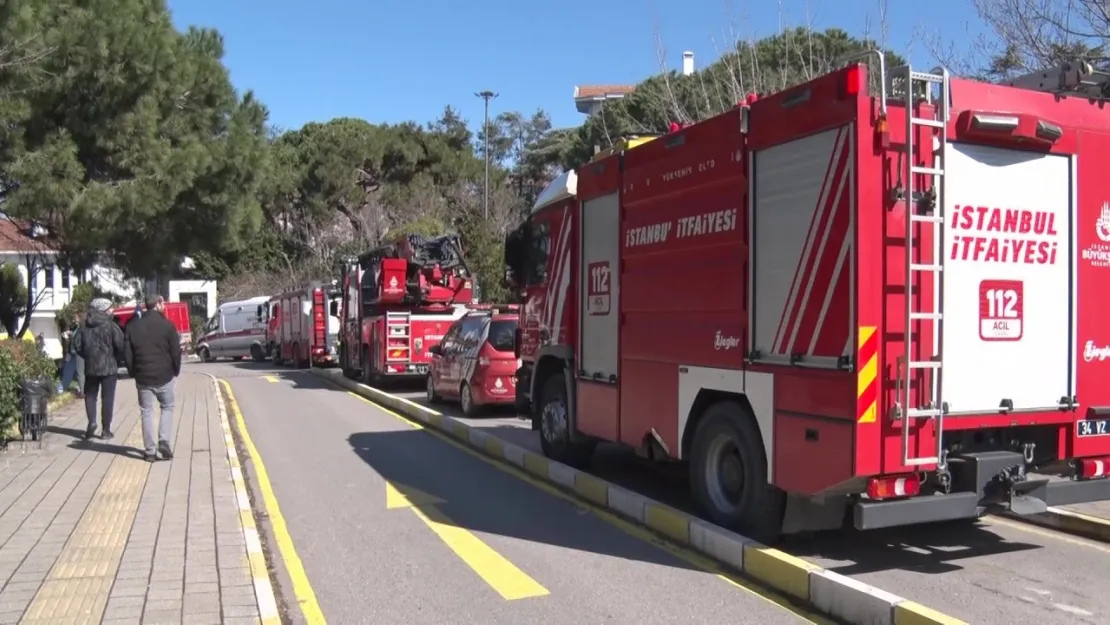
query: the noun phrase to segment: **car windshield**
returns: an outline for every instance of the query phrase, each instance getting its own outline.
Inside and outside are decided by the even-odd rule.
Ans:
[[[514,348],[514,335],[518,325],[517,320],[495,320],[491,322],[488,334],[488,342],[494,350],[505,352],[511,352]]]

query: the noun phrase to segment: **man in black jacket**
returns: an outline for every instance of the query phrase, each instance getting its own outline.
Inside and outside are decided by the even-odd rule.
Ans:
[[[111,428],[114,409],[114,397],[118,374],[118,362],[124,348],[124,335],[114,322],[111,313],[111,303],[105,298],[95,298],[89,305],[84,323],[74,335],[74,352],[85,360],[85,378],[84,383],[85,405],[88,422],[85,438],[92,439],[96,432],[96,411],[98,395],[102,393],[101,413],[102,439],[110,440],[113,435]]]
[[[175,327],[164,315],[165,304],[162,296],[148,295],[145,299],[146,312],[140,317],[131,319],[127,325],[124,354],[128,372],[135,380],[138,392],[146,460],[152,462],[160,456],[167,460],[173,457],[171,443],[174,403],[174,379],[180,374],[181,364],[180,337]],[[160,406],[160,413],[157,444],[155,438],[153,415],[155,398]]]

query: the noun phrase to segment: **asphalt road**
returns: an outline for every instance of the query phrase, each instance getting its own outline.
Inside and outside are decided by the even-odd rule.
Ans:
[[[191,365],[228,380],[268,476],[283,519],[325,619],[333,623],[481,624],[708,623],[723,620],[764,625],[810,622],[812,616],[754,587],[741,585],[695,567],[670,548],[632,534],[551,491],[524,480],[471,453],[407,423],[307,373],[277,370],[245,363]],[[292,576],[282,573],[277,582],[295,620],[304,622],[295,605]]]
[[[1002,518],[991,517],[975,524],[950,524],[899,528],[872,532],[827,532],[790,538],[781,548],[823,567],[908,598],[971,623],[1005,623],[1009,625],[1110,624],[1110,594],[1103,589],[1110,574],[1110,546]],[[602,446],[590,469],[595,475],[687,511],[696,513],[688,493],[686,474],[643,463],[625,449]],[[477,419],[461,419],[450,405],[437,404],[434,408],[539,453],[538,435],[530,430],[527,423],[504,411]],[[423,390],[393,389],[395,393],[421,404],[425,403]]]

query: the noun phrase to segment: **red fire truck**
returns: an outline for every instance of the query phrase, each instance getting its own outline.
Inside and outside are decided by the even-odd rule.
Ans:
[[[259,306],[259,314],[267,323],[267,352],[274,365],[291,364],[299,368],[334,365],[337,361],[336,346],[339,328],[337,301],[340,294],[338,290],[327,285],[316,284],[274,296],[266,304]]]
[[[341,280],[339,361],[345,375],[372,384],[388,379],[421,377],[427,374],[431,346],[439,343],[453,322],[466,313],[466,304],[471,303],[473,281],[465,263],[458,236],[448,235],[429,239],[416,235],[406,235],[391,244],[377,248],[345,263]]]
[[[509,277],[525,298],[517,344],[521,359],[517,406],[531,416],[549,458],[584,464],[597,440],[625,443],[652,459],[687,462],[693,494],[708,518],[764,541],[805,529],[836,528],[849,521],[860,529],[975,518],[997,508],[1028,515],[1052,506],[1110,498],[1110,322],[1099,299],[1110,287],[1110,115],[1100,97],[1106,78],[1078,63],[999,86],[899,68],[886,72],[878,58],[870,66],[858,63],[704,121],[594,161],[556,180],[540,197],[529,220],[505,242]]]

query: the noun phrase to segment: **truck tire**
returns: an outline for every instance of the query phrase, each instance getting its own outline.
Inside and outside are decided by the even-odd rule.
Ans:
[[[370,364],[371,360],[370,351],[368,347],[364,347],[362,351],[361,367],[362,377],[362,383],[363,383],[369,386],[376,386],[376,377],[373,372]]]
[[[198,355],[203,362],[209,363],[215,360],[211,355],[209,349],[206,347],[201,347],[198,351]]]
[[[281,351],[281,346],[277,344],[273,344],[271,347],[271,361],[274,366],[283,366],[284,364]]]
[[[570,440],[565,378],[561,372],[548,377],[543,384],[539,406],[540,420],[541,447],[546,457],[561,463],[580,468],[588,465],[596,445],[595,441],[574,442]]]
[[[781,535],[785,499],[780,491],[767,482],[767,466],[761,438],[752,418],[740,403],[733,401],[722,401],[708,407],[694,434],[689,463],[689,472],[693,494],[709,520],[723,527],[736,530],[748,537],[767,544],[775,543]]]
[[[261,363],[265,361],[265,353],[260,344],[256,343],[252,345],[250,350],[252,359],[255,363]]]

